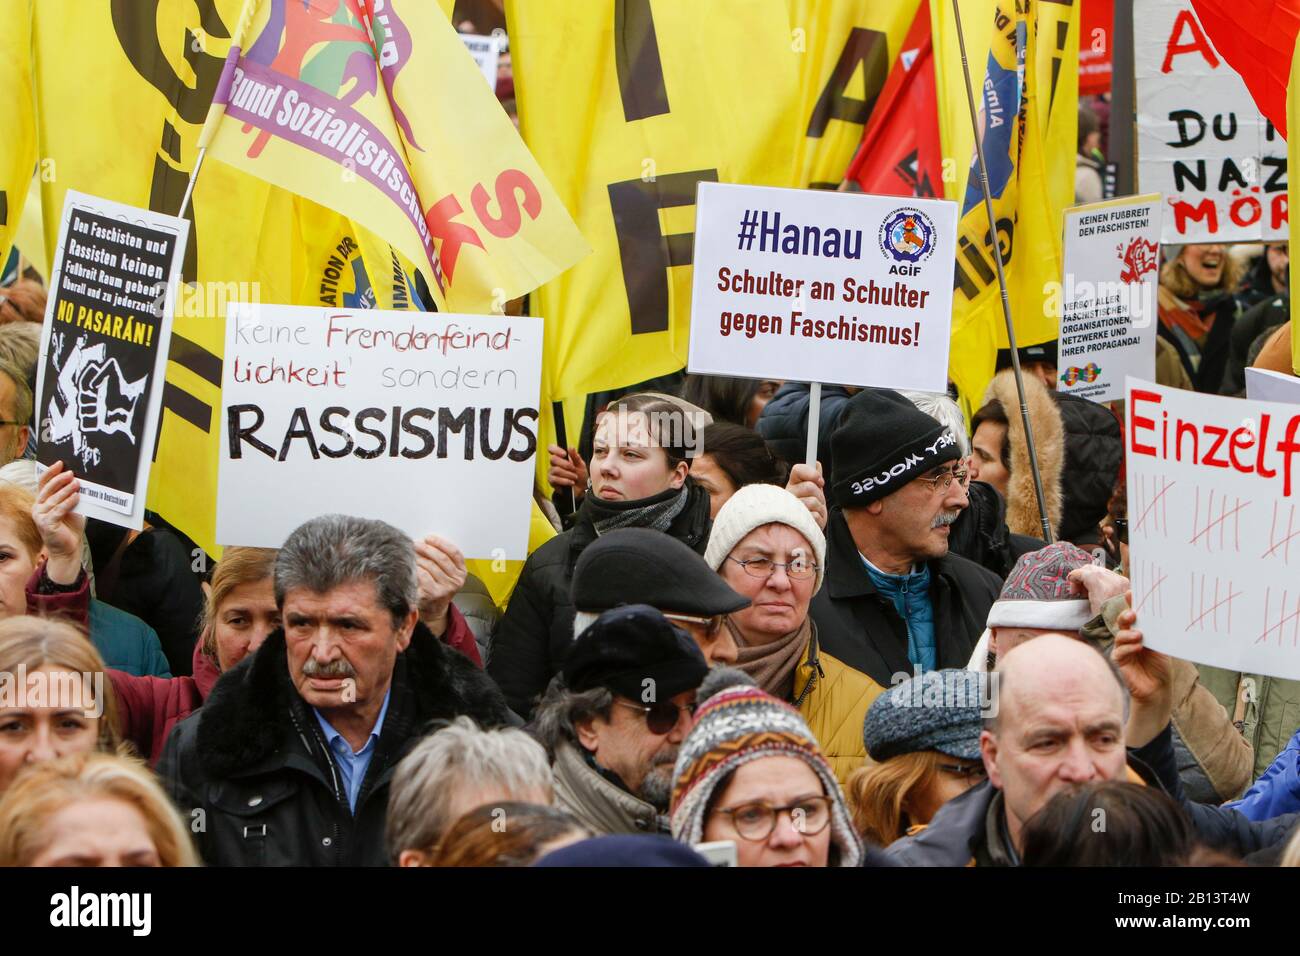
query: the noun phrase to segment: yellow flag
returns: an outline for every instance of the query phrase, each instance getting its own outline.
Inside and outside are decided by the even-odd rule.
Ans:
[[[1043,0],[998,0],[991,13],[992,35],[971,24],[970,9],[963,10],[962,27],[977,33],[977,43],[968,40],[967,50],[979,49],[978,37],[990,36],[982,84],[976,86],[983,142],[997,230],[991,230],[976,166],[972,158],[963,190],[955,196],[963,206],[959,224],[950,372],[967,412],[977,406],[994,370],[997,349],[1008,345],[992,247],[994,233],[1002,255],[1018,346],[1036,344],[1057,338],[1060,318],[1047,312],[1048,290],[1061,280],[1062,215],[1073,200],[1077,124],[1078,6]],[[948,126],[944,138],[945,148],[962,138],[954,127],[971,127],[949,2],[935,3],[938,38],[936,74],[945,78],[940,85],[940,121]]]
[[[40,186],[38,177],[32,177],[21,216],[14,232],[13,243],[41,277],[48,277],[50,273],[49,262],[46,257]]]
[[[3,144],[0,148],[0,271],[8,258],[27,198],[36,160],[36,146],[30,80],[30,38],[28,0],[6,0],[0,7],[0,127],[3,132]]]
[[[33,79],[42,170],[40,178],[47,255],[52,254],[65,192],[68,188],[175,215],[195,159],[197,142],[241,9],[243,0],[221,0],[197,5],[189,0],[144,0],[130,4],[85,3],[80,0],[38,0],[32,17]],[[247,301],[311,305],[320,303],[321,285],[345,227],[318,234],[304,225],[337,215],[221,163],[207,163],[197,181],[189,217],[194,224],[186,255],[164,391],[161,429],[147,505],[211,553],[217,553],[214,534],[220,388],[226,302]],[[340,294],[356,289],[341,275]]]
[[[837,189],[863,136],[863,132],[921,0],[837,0],[831,4],[820,0],[789,0],[791,45],[799,55],[800,103],[794,118],[801,126],[802,139],[795,186]]]
[[[429,0],[249,0],[247,35],[238,39],[239,56],[232,60],[214,99],[225,115],[212,127],[211,156],[329,207],[384,238],[424,272],[439,305],[460,312],[500,311],[506,301],[531,291],[585,255],[588,249],[569,215],[483,79],[452,25]]]
[[[578,222],[595,252],[535,294],[532,313],[546,317],[543,401],[628,385],[682,368],[687,356],[695,192],[701,180],[792,186],[801,130],[792,120],[798,107],[798,53],[793,50],[786,5],[772,0],[576,3],[566,0],[532,0],[507,7],[512,60],[523,136]]]
[[[467,570],[484,582],[495,604],[503,611],[524,565],[523,561],[488,560],[477,559],[466,561]],[[530,554],[558,533],[534,502],[531,509],[528,549]]]

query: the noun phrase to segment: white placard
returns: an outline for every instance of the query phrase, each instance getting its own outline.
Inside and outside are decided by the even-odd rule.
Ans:
[[[34,404],[38,437],[37,474],[60,461],[77,475],[81,488],[78,513],[124,527],[141,530],[159,419],[180,268],[190,229],[185,220],[68,190],[64,204],[41,339]]]
[[[1167,203],[1161,242],[1167,243],[1256,241],[1288,238],[1286,143],[1260,113],[1242,79],[1216,51],[1201,25],[1190,0],[1134,0],[1133,15],[1136,34],[1142,39],[1135,48],[1139,184],[1143,192],[1163,194]]]
[[[1232,670],[1300,680],[1300,409],[1290,405],[1208,395],[1160,386],[1130,378],[1126,400],[1127,496],[1130,547],[1130,575],[1139,624],[1150,647],[1178,657]]]
[[[1244,370],[1247,398],[1251,400],[1296,404],[1300,404],[1300,377],[1289,375],[1272,370],[1249,367]]]
[[[698,373],[941,391],[946,389],[957,218],[955,202],[714,183],[700,183],[697,197],[691,325],[688,371]]]
[[[1159,330],[1156,316],[1161,206],[1158,194],[1078,206],[1066,211],[1063,253],[1064,277],[1062,287],[1057,390],[1101,403],[1124,399],[1126,375],[1152,380],[1155,376],[1155,341]]]
[[[417,538],[433,532],[453,541],[468,558],[526,558],[537,435],[543,324],[539,318],[233,304],[228,307],[223,377],[217,539],[222,544],[279,547],[292,530],[309,518],[335,512],[385,520]]]
[[[461,39],[488,83],[490,88],[495,91],[497,84],[498,65],[501,52],[501,39],[492,35],[487,36],[470,34],[460,34]]]

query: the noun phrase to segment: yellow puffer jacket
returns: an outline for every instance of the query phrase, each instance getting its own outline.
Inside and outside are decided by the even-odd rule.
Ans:
[[[815,626],[812,637],[795,674],[795,706],[808,724],[839,781],[843,786],[851,773],[864,765],[866,755],[863,733],[865,715],[870,705],[885,689],[866,675],[819,649]]]

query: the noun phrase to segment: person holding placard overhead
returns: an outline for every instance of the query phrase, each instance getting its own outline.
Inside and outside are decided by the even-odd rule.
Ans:
[[[696,424],[678,402],[642,393],[614,401],[597,420],[589,482],[574,527],[550,540],[529,557],[493,640],[487,668],[514,711],[528,718],[538,697],[563,664],[573,640],[574,609],[569,592],[575,566],[583,550],[605,532],[619,528],[638,527],[663,531],[702,554],[711,528],[709,494],[689,477],[688,452],[697,448]]]
[[[890,687],[896,676],[965,665],[983,629],[990,608],[998,596],[1001,580],[985,568],[949,552],[950,528],[967,505],[967,476],[953,430],[924,413],[895,391],[867,388],[849,399],[831,440],[833,460],[831,486],[837,505],[827,524],[826,583],[812,600],[811,611],[822,649],[882,688]]]

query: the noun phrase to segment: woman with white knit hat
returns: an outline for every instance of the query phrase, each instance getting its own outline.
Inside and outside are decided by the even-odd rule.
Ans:
[[[806,720],[841,782],[865,761],[861,729],[867,707],[881,689],[868,678],[818,649],[815,625],[809,614],[810,602],[823,582],[826,553],[826,539],[806,506],[786,490],[772,485],[749,485],[738,490],[717,512],[704,559],[732,588],[751,600],[751,606],[728,615],[727,624],[739,649],[735,667],[745,672],[766,692],[793,705]]]

